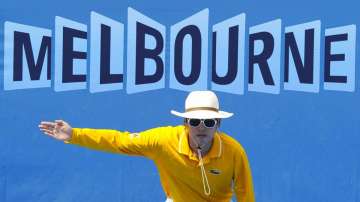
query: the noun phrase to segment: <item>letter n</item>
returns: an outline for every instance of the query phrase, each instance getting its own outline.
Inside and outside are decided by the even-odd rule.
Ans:
[[[320,37],[321,21],[315,21],[307,23],[286,27],[285,30],[285,50],[284,89],[289,90],[302,91],[307,92],[311,92],[315,93],[319,92],[320,68]]]

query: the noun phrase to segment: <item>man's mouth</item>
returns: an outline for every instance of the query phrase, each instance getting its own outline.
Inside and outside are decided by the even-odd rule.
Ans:
[[[205,134],[198,134],[195,136],[202,138],[207,137],[207,135]]]

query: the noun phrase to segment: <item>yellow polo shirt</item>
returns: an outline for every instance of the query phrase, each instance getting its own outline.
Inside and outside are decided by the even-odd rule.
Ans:
[[[167,197],[171,198],[176,202],[197,202],[206,201],[229,202],[234,191],[238,202],[255,202],[254,196],[252,180],[250,168],[246,154],[242,146],[234,139],[222,132],[215,133],[213,144],[208,154],[203,157],[204,166],[209,183],[211,192],[209,196],[205,195],[202,180],[199,161],[196,154],[190,149],[188,141],[188,133],[186,127],[181,125],[174,127],[169,126],[156,128],[137,133],[123,132],[114,130],[100,129],[86,129],[74,128],[72,138],[68,143],[75,144],[93,149],[115,153],[144,156],[153,160],[158,167],[161,183]]]

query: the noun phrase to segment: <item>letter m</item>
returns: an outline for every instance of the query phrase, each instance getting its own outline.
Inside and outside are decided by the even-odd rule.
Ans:
[[[51,30],[35,27],[9,22],[5,22],[5,32],[4,42],[5,46],[4,53],[4,90],[10,90],[32,88],[51,87]]]

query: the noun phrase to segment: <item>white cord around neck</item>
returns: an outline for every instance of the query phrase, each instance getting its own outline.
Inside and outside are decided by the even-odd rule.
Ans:
[[[201,154],[201,150],[199,149],[197,149],[199,161],[200,161],[200,166],[202,178],[202,180],[204,192],[205,195],[208,196],[210,195],[210,188],[208,180],[205,169],[203,163],[202,155]]]

